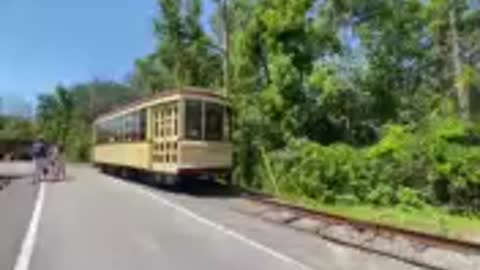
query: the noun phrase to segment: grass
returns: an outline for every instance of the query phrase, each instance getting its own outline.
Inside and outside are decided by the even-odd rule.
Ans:
[[[369,205],[325,205],[311,199],[295,196],[283,194],[280,198],[291,203],[314,210],[319,210],[334,214],[340,215],[366,221],[371,221],[394,226],[453,238],[471,241],[475,238],[477,242],[480,242],[480,216],[472,217],[448,214],[444,209],[431,207],[422,209],[413,209],[398,207],[389,208],[383,207],[377,207]]]

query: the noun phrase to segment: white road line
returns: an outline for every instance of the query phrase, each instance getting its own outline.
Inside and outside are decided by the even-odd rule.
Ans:
[[[133,189],[140,194],[144,195],[163,205],[173,209],[179,212],[184,214],[200,223],[213,228],[229,236],[241,241],[276,258],[284,262],[295,266],[299,269],[306,270],[312,270],[314,269],[290,257],[276,251],[271,248],[257,242],[228,228],[223,225],[214,222],[199,215],[195,213],[183,206],[175,203],[160,196],[143,187],[132,184],[119,180],[115,179],[114,182],[119,184],[123,184]]]
[[[15,265],[14,270],[28,270],[32,256],[33,250],[36,240],[41,214],[43,207],[45,195],[45,184],[41,182],[39,189],[35,205],[33,212],[27,232],[23,240],[20,252],[17,257]]]

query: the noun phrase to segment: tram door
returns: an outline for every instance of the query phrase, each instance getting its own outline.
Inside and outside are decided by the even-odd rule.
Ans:
[[[160,104],[152,109],[152,142],[153,145],[152,150],[152,166],[154,171],[161,172],[167,174],[172,174],[176,173],[178,156],[178,139],[179,129],[178,125],[179,119],[179,115],[178,102],[169,102],[171,103]]]

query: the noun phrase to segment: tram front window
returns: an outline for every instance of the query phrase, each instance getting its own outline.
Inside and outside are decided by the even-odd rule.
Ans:
[[[185,135],[186,139],[195,140],[202,140],[202,105],[201,101],[195,100],[186,100],[186,124]]]
[[[205,140],[214,141],[219,141],[223,139],[224,117],[223,106],[215,103],[205,103]]]

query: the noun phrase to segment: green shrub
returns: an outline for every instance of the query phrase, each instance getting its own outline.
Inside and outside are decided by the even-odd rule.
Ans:
[[[392,186],[387,184],[380,184],[376,186],[372,189],[372,191],[368,194],[367,199],[367,201],[372,204],[379,206],[385,206],[392,205],[394,201],[394,198],[395,192]]]
[[[262,157],[263,161],[258,169],[261,177],[268,177],[269,181],[263,181],[264,188],[316,200],[325,203],[340,203],[344,204],[367,203],[381,206],[398,205],[408,208],[421,208],[428,204],[447,207],[454,211],[471,212],[480,210],[480,146],[466,144],[465,137],[473,135],[472,125],[453,118],[431,118],[415,129],[409,126],[389,125],[384,128],[382,139],[375,145],[362,149],[343,144],[325,146],[306,140],[291,140],[284,149],[266,153]]]
[[[402,206],[404,206],[414,208],[421,208],[425,206],[425,199],[421,191],[406,187],[402,187],[398,190],[397,195],[398,203]]]

